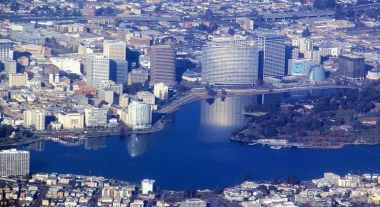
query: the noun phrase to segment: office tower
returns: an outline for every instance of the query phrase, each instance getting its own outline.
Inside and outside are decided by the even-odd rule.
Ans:
[[[95,5],[94,5],[90,3],[86,3],[83,7],[84,16],[92,17],[96,16],[96,10]]]
[[[141,181],[141,190],[142,194],[145,194],[152,193],[154,189],[153,189],[155,181],[156,180],[153,180],[145,179]]]
[[[364,79],[365,73],[365,59],[362,57],[355,55],[349,54],[339,55],[339,66],[338,71],[340,75],[348,79],[353,80],[359,80]]]
[[[13,60],[13,51],[14,49],[13,42],[7,39],[0,39],[0,61],[2,62],[7,59],[9,59]]]
[[[168,45],[156,45],[151,47],[150,55],[151,61],[151,83],[153,84],[162,82],[166,85],[170,86],[174,86],[176,83],[175,57],[176,55],[175,50],[172,46]]]
[[[4,61],[4,68],[8,75],[10,74],[14,74],[17,73],[17,64],[16,60],[7,59],[5,60]]]
[[[109,80],[110,74],[110,61],[108,58],[100,57],[91,57],[86,60],[86,64],[85,64],[87,75],[86,75],[88,83],[95,88],[103,81],[105,81]]]
[[[110,59],[110,80],[114,81],[116,83],[121,84],[125,84],[127,83],[128,71],[128,62],[124,60],[114,59]]]
[[[27,127],[33,127],[37,130],[41,131],[45,130],[45,115],[44,111],[39,110],[35,109],[36,110],[28,110],[24,111],[24,126]]]
[[[128,59],[126,57],[127,47],[126,43],[122,41],[108,40],[104,40],[103,45],[103,53],[104,57],[111,59],[124,60]]]
[[[259,79],[259,61],[258,48],[244,40],[236,40],[216,39],[203,47],[202,52],[202,82],[217,85],[252,85]]]
[[[149,73],[147,71],[138,69],[132,69],[132,71],[128,73],[128,79],[127,83],[128,85],[139,84],[144,84],[148,81],[149,77]]]
[[[285,72],[285,63],[286,59],[285,54],[285,43],[286,37],[283,35],[268,33],[262,33],[264,34],[260,34],[258,40],[259,44],[263,47],[264,54],[263,71],[263,77],[282,77],[286,75]]]
[[[127,47],[126,43],[122,41],[106,40],[103,43],[103,56],[110,59],[110,80],[112,80],[117,83],[121,84],[125,84],[127,81],[128,66],[128,62],[126,61],[126,57]]]
[[[83,111],[85,111],[85,125],[88,127],[106,127],[107,125],[107,113],[109,111],[105,108],[87,108]]]
[[[63,125],[61,126],[65,129],[80,129],[84,128],[84,117],[82,113],[74,112],[67,113],[63,112],[62,112],[57,115],[58,122]]]
[[[156,83],[158,84],[154,84],[154,93],[155,97],[162,100],[166,100],[168,99],[169,91],[169,87],[162,83]]]
[[[0,177],[3,176],[24,176],[29,174],[30,162],[30,154],[28,151],[24,151],[13,149],[9,149],[11,150],[4,150],[0,151]]]
[[[152,119],[152,109],[151,105],[145,103],[133,101],[128,107],[128,126],[130,127],[134,130],[150,128],[151,127]]]

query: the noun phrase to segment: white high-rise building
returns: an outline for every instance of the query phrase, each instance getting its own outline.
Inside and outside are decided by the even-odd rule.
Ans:
[[[37,130],[41,131],[45,130],[45,115],[44,111],[39,110],[35,109],[37,110],[28,110],[24,111],[24,126],[27,127],[33,127]]]
[[[91,57],[86,60],[85,69],[86,67],[87,78],[87,82],[92,86],[96,88],[98,84],[99,84],[103,81],[105,81],[109,80],[110,76],[110,61],[108,58],[100,57]]]
[[[169,91],[169,87],[167,86],[163,83],[156,83],[158,84],[154,84],[154,93],[155,97],[156,97],[162,100],[166,100],[168,99]]]
[[[154,186],[155,180],[145,179],[141,181],[141,190],[142,194],[150,194],[148,193],[153,192],[154,188]]]
[[[152,119],[152,109],[151,105],[145,103],[133,101],[128,107],[128,126],[132,128],[134,130],[150,128],[151,127]]]
[[[88,127],[106,127],[107,123],[107,115],[108,109],[104,108],[87,108],[83,111],[85,111],[85,125]]]
[[[122,41],[108,40],[104,40],[103,45],[103,53],[104,57],[111,59],[126,60],[126,53],[127,47],[126,42]]]
[[[24,176],[29,174],[30,162],[30,154],[28,151],[24,151],[13,149],[9,149],[11,150],[6,150],[0,151],[0,177],[3,176]]]
[[[13,42],[7,39],[0,39],[0,61],[3,61],[7,59],[13,59],[13,51],[14,49]]]

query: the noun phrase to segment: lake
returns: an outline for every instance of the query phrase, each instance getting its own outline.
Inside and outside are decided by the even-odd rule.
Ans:
[[[335,150],[286,148],[280,149],[271,149],[265,146],[250,146],[228,141],[231,132],[243,126],[248,119],[241,113],[247,105],[253,105],[264,111],[270,109],[271,105],[278,103],[289,98],[304,98],[336,92],[329,90],[319,90],[292,93],[252,96],[229,97],[223,99],[197,101],[184,106],[171,117],[164,130],[150,134],[96,138],[85,140],[67,145],[50,141],[39,142],[23,148],[31,149],[31,172],[49,172],[66,173],[101,176],[129,181],[138,182],[145,178],[155,179],[158,186],[165,189],[175,190],[192,189],[219,188],[237,185],[242,182],[245,177],[249,176],[256,180],[269,180],[286,179],[289,175],[293,175],[299,180],[318,178],[322,177],[324,172],[332,172],[342,175],[350,173],[380,172],[380,146],[350,146]]]

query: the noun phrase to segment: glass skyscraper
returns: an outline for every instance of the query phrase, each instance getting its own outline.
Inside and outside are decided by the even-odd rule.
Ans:
[[[250,44],[245,40],[234,40],[216,39],[203,47],[202,52],[202,82],[214,85],[253,85],[258,78],[258,50],[256,46]]]
[[[258,40],[259,44],[262,46],[264,53],[263,73],[263,77],[281,77],[285,76],[286,63],[286,56],[285,58],[286,50],[285,52],[286,45],[285,47],[286,36],[279,34],[268,33],[264,33],[259,35]]]

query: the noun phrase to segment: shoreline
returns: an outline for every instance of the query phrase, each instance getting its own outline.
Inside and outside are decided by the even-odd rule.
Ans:
[[[161,112],[165,107],[169,107],[171,103],[169,105],[165,105],[160,109],[154,112],[164,114],[151,128],[142,130],[132,130],[124,131],[126,128],[122,128],[117,131],[112,132],[98,131],[92,133],[86,134],[82,133],[78,133],[78,131],[63,131],[43,133],[38,135],[33,135],[38,137],[31,140],[29,139],[20,140],[16,142],[10,143],[0,143],[0,147],[6,148],[7,147],[14,147],[31,144],[39,141],[46,140],[46,139],[50,140],[49,135],[52,135],[54,133],[67,133],[72,134],[78,136],[82,139],[90,139],[96,137],[119,136],[123,135],[128,136],[132,134],[145,134],[152,133],[160,131],[164,129],[166,124],[166,119],[165,114],[169,114],[173,113],[177,111],[183,106],[192,102],[212,98],[232,97],[237,96],[247,96],[260,94],[264,94],[283,93],[301,91],[313,90],[334,89],[355,89],[358,87],[348,86],[342,86],[325,85],[321,86],[311,86],[312,88],[309,88],[310,86],[306,86],[293,88],[286,88],[264,89],[254,89],[250,88],[246,89],[234,89],[223,95],[223,94],[218,93],[214,96],[209,96],[204,89],[201,94],[194,95],[193,93],[186,94],[185,96],[181,97],[180,101],[187,98],[186,96],[190,96],[190,99],[182,103],[176,104],[174,108],[168,112]],[[318,147],[305,145],[301,143],[299,143],[288,147],[306,148],[315,149],[338,149],[342,148],[347,145],[352,145],[352,143],[343,144],[338,146],[324,146]],[[230,140],[232,141],[249,144],[253,142],[249,142],[242,140],[233,140],[230,136]],[[174,103],[179,100],[173,100]],[[376,145],[380,143],[375,144],[370,145]]]

